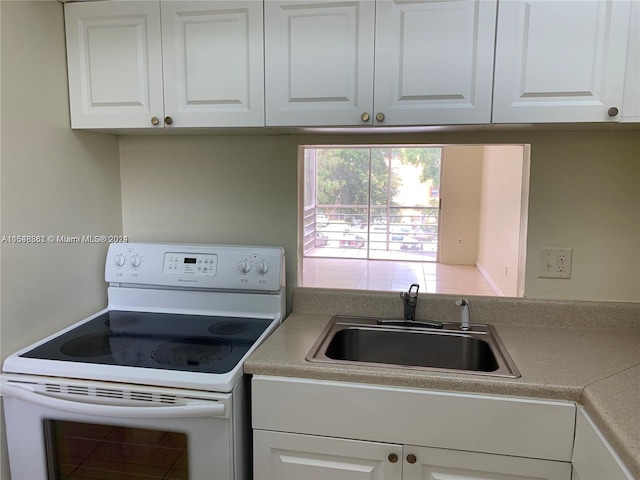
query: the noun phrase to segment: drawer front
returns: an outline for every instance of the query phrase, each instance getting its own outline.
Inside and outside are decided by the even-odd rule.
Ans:
[[[253,378],[252,404],[253,428],[259,429],[415,445],[563,461],[571,461],[575,420],[575,404],[571,402],[538,400],[520,398],[396,388],[368,385],[273,377],[257,377]]]

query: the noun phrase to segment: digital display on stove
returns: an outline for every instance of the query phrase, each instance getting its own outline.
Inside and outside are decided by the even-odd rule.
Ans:
[[[196,264],[196,258],[189,258],[185,257],[184,259],[184,263],[187,264]]]

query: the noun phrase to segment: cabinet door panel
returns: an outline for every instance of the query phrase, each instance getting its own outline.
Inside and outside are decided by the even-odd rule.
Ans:
[[[368,480],[400,479],[402,474],[402,447],[398,445],[368,442],[255,430],[254,435],[254,480],[329,480],[333,479]],[[395,463],[388,460],[391,453],[397,457]]]
[[[491,0],[481,1],[468,0],[424,1],[382,0],[377,2],[376,25],[375,110],[384,114],[384,125],[489,123],[491,115],[491,100],[496,12],[496,2]]]
[[[603,479],[618,480],[628,480],[634,478],[622,462],[609,443],[595,425],[584,408],[579,408],[577,413],[574,450],[572,460],[574,468],[574,477],[578,479],[589,480]]]
[[[631,6],[629,38],[623,99],[622,116],[621,121],[626,122],[640,122],[640,1],[634,1]]]
[[[454,478],[462,480],[510,479],[517,478],[521,480],[571,480],[571,464],[567,462],[561,462],[469,452],[412,446],[404,446],[403,480],[445,480]],[[415,463],[407,461],[408,455],[415,455]]]
[[[264,99],[262,1],[217,1],[171,2],[162,2],[163,54],[165,97],[165,113],[173,119],[172,127],[264,126]]]
[[[265,52],[267,101],[266,106],[266,123],[273,126],[338,125],[362,125],[361,114],[365,112],[371,113],[373,98],[373,55],[375,2],[369,1],[348,1],[340,0],[332,2],[323,1],[315,2],[301,1],[295,2],[269,1],[265,3]]]
[[[65,4],[65,14],[72,128],[116,128],[151,127],[151,117],[163,118],[161,46],[160,41],[160,12],[158,2],[135,2],[111,2],[73,3]]]
[[[609,116],[609,107],[621,108],[627,46],[630,2],[623,0],[571,1],[522,0],[502,3],[499,11],[497,40],[493,116],[493,123],[524,122],[542,122],[619,121],[620,115]]]

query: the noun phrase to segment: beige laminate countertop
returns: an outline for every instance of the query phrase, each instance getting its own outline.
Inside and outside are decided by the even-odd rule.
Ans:
[[[390,318],[402,316],[396,294],[314,289],[297,289],[294,294],[294,311],[285,321],[245,362],[245,372],[256,375],[279,376],[416,388],[568,400],[582,404],[634,475],[640,479],[640,304],[588,302],[540,301],[479,297],[471,299],[472,322],[493,324],[521,374],[520,378],[512,379],[477,375],[445,373],[411,369],[309,362],[305,358],[334,314],[359,314]],[[434,296],[420,305],[415,318],[421,319],[454,321],[459,313],[453,304],[453,296]]]

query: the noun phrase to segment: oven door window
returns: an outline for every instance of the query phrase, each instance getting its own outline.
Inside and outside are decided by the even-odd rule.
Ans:
[[[48,419],[44,421],[47,456],[48,480],[119,480],[123,479],[138,480],[168,479],[173,480],[189,479],[187,434],[183,433],[137,428],[94,424]]]

